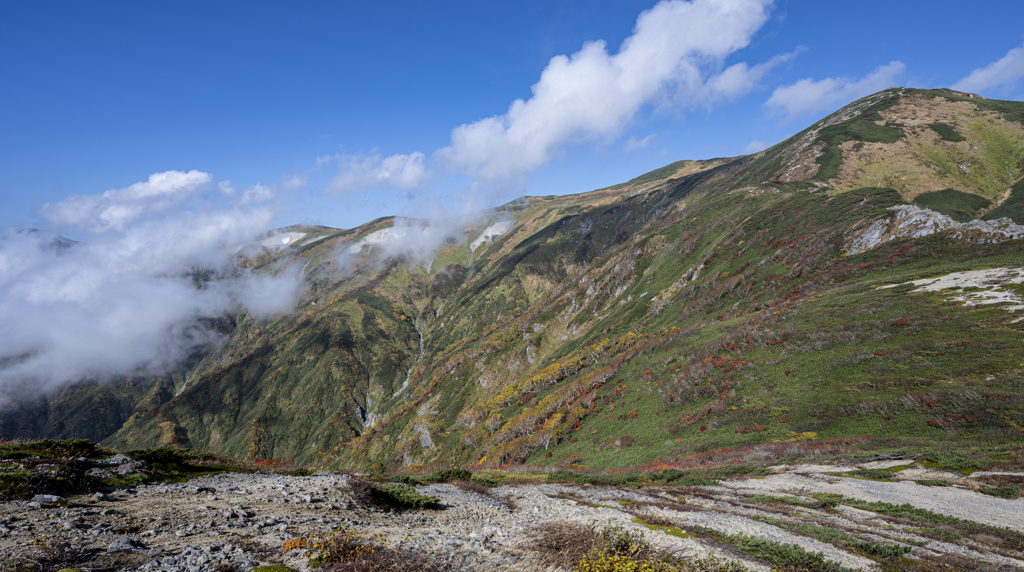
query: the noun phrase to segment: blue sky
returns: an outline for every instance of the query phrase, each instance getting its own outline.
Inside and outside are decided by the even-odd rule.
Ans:
[[[268,207],[270,227],[302,222],[348,228],[382,215],[434,216],[464,207],[490,207],[518,196],[577,193],[621,182],[675,160],[738,155],[781,140],[851,100],[892,85],[963,88],[995,98],[1024,100],[1024,1],[950,2],[746,0],[681,2],[548,0],[519,2],[270,3],[264,2],[4,2],[0,15],[0,227],[47,227],[78,239],[90,233],[118,233],[148,216],[256,204]]]

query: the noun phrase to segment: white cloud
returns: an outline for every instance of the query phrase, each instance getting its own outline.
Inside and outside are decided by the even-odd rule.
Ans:
[[[776,56],[767,62],[750,67],[745,63],[737,63],[727,68],[720,73],[708,79],[700,95],[703,100],[710,104],[722,101],[731,101],[751,92],[771,69],[783,63],[789,62],[807,48],[799,47],[794,51]]]
[[[72,196],[58,203],[41,205],[39,215],[50,224],[58,226],[74,226],[90,232],[101,232],[109,230],[122,231],[127,224],[142,217],[166,211],[193,196],[208,185],[212,179],[210,174],[194,170],[188,172],[170,171],[153,174],[144,182],[139,182],[121,189],[113,189],[97,195]]]
[[[307,174],[296,174],[282,181],[278,186],[281,190],[295,190],[304,187],[307,183],[309,178]]]
[[[769,147],[769,144],[761,141],[753,140],[743,149],[742,154],[747,154],[756,153]]]
[[[350,155],[336,155],[339,172],[327,186],[328,192],[338,194],[373,188],[386,188],[404,190],[412,190],[421,185],[429,175],[425,165],[425,157],[423,153],[415,152],[407,155],[398,154],[383,158],[378,154],[368,156]],[[322,157],[317,160],[318,167],[328,161]]]
[[[771,115],[784,115],[783,122],[799,117],[813,115],[845,105],[860,98],[893,86],[905,71],[905,65],[897,60],[878,67],[863,78],[858,80],[846,77],[830,78],[815,81],[809,78],[776,89],[762,107]]]
[[[690,105],[706,104],[715,97],[736,97],[756,81],[752,77],[765,70],[731,67],[710,90],[703,82],[708,70],[719,69],[727,56],[748,45],[755,32],[765,23],[771,0],[665,0],[639,15],[632,35],[624,41],[617,54],[610,56],[603,41],[587,43],[574,55],[553,57],[533,87],[531,99],[514,101],[504,115],[490,117],[454,128],[451,145],[436,152],[451,168],[488,182],[518,177],[548,162],[565,144],[618,135],[643,105],[670,94],[675,101]]]
[[[256,276],[234,267],[235,256],[266,234],[274,213],[269,207],[252,205],[270,189],[258,185],[236,194],[227,180],[221,184],[220,207],[207,202],[180,204],[211,180],[209,175],[195,171],[187,173],[171,172],[153,175],[148,182],[100,194],[73,197],[42,210],[58,225],[74,224],[93,234],[70,246],[50,232],[8,230],[0,232],[0,366],[0,404],[13,389],[27,387],[46,390],[84,379],[100,380],[115,375],[142,375],[166,372],[199,347],[219,339],[204,321],[243,307],[260,317],[290,310],[303,284],[301,273],[287,268],[271,276]],[[189,274],[197,269],[209,269],[213,277],[198,288]],[[114,207],[138,208],[137,216],[108,215]],[[168,202],[150,202],[169,197]]]
[[[951,88],[956,90],[977,93],[985,92],[999,87],[1010,88],[1018,80],[1024,77],[1024,45],[1010,50],[1005,56],[983,68],[976,69],[972,73],[956,82]]]
[[[251,202],[264,202],[273,198],[274,194],[273,190],[260,184],[257,184],[244,189],[241,201],[243,204]]]
[[[651,143],[655,137],[655,134],[651,134],[639,140],[631,136],[626,142],[623,149],[625,153],[629,153],[635,150],[640,149],[647,148]]]

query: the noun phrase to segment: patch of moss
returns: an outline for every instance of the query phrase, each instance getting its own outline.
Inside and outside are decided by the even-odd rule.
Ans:
[[[633,522],[640,524],[653,531],[661,531],[671,536],[679,538],[694,538],[695,535],[687,532],[678,527],[672,526],[662,526],[646,523],[642,518],[634,517]]]

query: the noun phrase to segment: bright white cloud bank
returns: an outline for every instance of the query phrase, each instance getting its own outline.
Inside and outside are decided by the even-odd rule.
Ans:
[[[776,61],[752,67],[739,63],[714,76],[727,56],[748,45],[756,31],[766,22],[771,0],[667,0],[640,14],[632,35],[624,41],[617,54],[609,54],[603,41],[586,43],[577,53],[553,57],[533,87],[531,99],[514,101],[506,113],[454,128],[451,145],[436,152],[453,169],[485,181],[518,177],[548,162],[566,144],[619,135],[642,106],[661,98],[690,106],[705,105],[721,99],[735,98],[747,92]]]
[[[98,195],[72,196],[56,204],[44,204],[39,210],[40,215],[50,223],[59,226],[72,226],[91,232],[102,232],[108,230],[122,231],[126,225],[145,215],[165,211],[190,198],[209,184],[212,179],[209,174],[193,170],[188,172],[170,171],[151,175],[147,181],[136,183],[126,188],[110,190]]]
[[[977,69],[954,84],[951,89],[976,93],[984,92],[1001,87],[1009,87],[1024,76],[1024,45],[1010,50],[1004,57],[983,68]]]
[[[258,317],[289,311],[303,282],[300,273],[285,270],[274,276],[252,276],[233,267],[233,256],[267,231],[273,212],[268,208],[251,206],[252,197],[243,193],[215,209],[207,204],[200,210],[184,208],[185,201],[212,180],[209,174],[193,171],[186,173],[172,171],[153,175],[145,182],[95,195],[77,196],[40,209],[44,217],[55,224],[75,226],[92,233],[75,244],[51,232],[8,229],[0,233],[0,374],[0,402],[15,388],[47,389],[83,379],[102,379],[114,375],[162,373],[200,346],[216,340],[216,335],[205,325],[206,321],[243,306]],[[196,269],[211,269],[216,277],[198,287],[189,274]]]
[[[806,79],[775,89],[763,108],[772,115],[784,115],[783,121],[788,121],[795,118],[814,115],[833,110],[860,98],[893,86],[905,71],[905,65],[897,60],[877,68],[861,79],[843,77],[818,80]]]

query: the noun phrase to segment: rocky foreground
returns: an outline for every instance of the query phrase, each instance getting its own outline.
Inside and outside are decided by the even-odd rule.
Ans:
[[[475,485],[434,484],[416,487],[418,492],[441,499],[434,509],[385,511],[364,502],[353,490],[351,476],[327,472],[305,477],[264,474],[230,473],[198,478],[182,484],[150,484],[68,499],[42,494],[31,500],[0,503],[0,561],[16,565],[49,548],[106,555],[123,570],[178,572],[247,571],[261,564],[278,563],[303,571],[311,569],[304,549],[295,540],[321,537],[342,527],[386,542],[393,548],[425,553],[457,570],[535,570],[551,568],[532,550],[542,524],[561,521],[596,527],[618,526],[644,534],[651,545],[696,558],[711,556],[735,561],[750,570],[768,571],[781,564],[750,548],[750,538],[797,547],[852,570],[904,569],[918,565],[922,569],[1024,570],[1024,499],[999,498],[984,488],[994,480],[1024,482],[1024,474],[957,473],[926,468],[910,459],[872,462],[855,466],[777,466],[769,476],[726,481],[709,487],[619,489],[559,484],[523,484],[486,488]],[[872,480],[859,476],[873,472],[897,474],[896,480]]]

